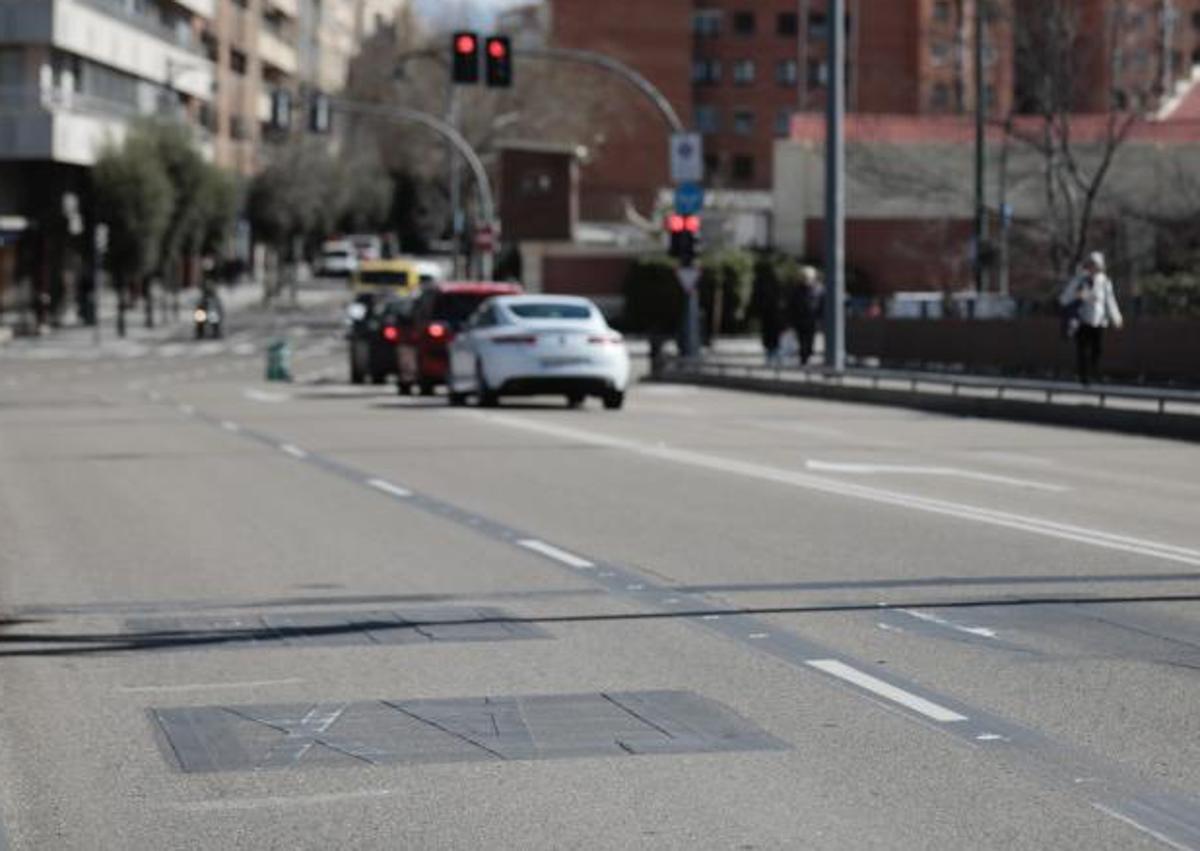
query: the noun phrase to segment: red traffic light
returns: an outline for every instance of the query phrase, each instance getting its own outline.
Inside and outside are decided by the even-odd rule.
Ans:
[[[463,55],[474,54],[477,49],[477,45],[476,36],[469,34],[459,34],[455,40],[455,48],[456,52]]]
[[[701,220],[699,216],[693,215],[688,215],[684,221],[684,229],[689,232],[694,234],[699,233],[701,226]]]
[[[667,217],[666,222],[668,231],[672,233],[682,233],[686,228],[687,222],[685,217],[678,214],[672,214]]]
[[[508,46],[503,39],[494,38],[488,40],[487,49],[488,55],[492,58],[498,60],[506,58],[508,54]]]

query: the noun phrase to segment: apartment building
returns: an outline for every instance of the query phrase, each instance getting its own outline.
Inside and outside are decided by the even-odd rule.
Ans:
[[[135,116],[168,115],[193,123],[203,147],[213,151],[214,137],[205,127],[212,114],[217,69],[205,46],[205,34],[217,13],[217,0],[1,0],[0,5],[0,310],[17,298],[29,302],[34,293],[39,304],[61,302],[65,267],[86,247],[80,229],[89,211],[88,170],[106,144],[120,141]]]

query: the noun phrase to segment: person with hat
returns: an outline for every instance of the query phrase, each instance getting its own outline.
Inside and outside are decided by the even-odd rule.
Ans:
[[[1058,299],[1068,314],[1068,332],[1075,339],[1078,375],[1081,383],[1087,385],[1097,376],[1102,353],[1104,328],[1113,327],[1119,330],[1124,324],[1111,279],[1106,275],[1104,254],[1094,251],[1087,258],[1080,273],[1069,282]]]

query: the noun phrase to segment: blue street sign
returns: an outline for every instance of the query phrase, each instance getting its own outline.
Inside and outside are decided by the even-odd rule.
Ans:
[[[703,187],[695,182],[684,183],[677,187],[675,197],[675,213],[686,216],[699,214],[704,207],[705,195]]]

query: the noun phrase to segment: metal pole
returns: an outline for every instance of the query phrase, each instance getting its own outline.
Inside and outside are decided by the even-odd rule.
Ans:
[[[987,94],[984,57],[985,44],[984,7],[985,0],[974,0],[974,58],[976,131],[975,186],[974,266],[975,292],[984,291],[985,256],[984,251],[987,235],[985,176],[986,166],[986,134]]]
[[[462,251],[462,239],[464,220],[462,205],[462,182],[461,159],[451,142],[447,140],[447,149],[449,168],[449,199],[451,214],[451,237],[453,252],[454,275],[459,278],[463,273],[460,263]],[[447,105],[446,123],[457,130],[459,125],[459,112],[460,100],[458,87],[451,79],[449,86]]]
[[[827,127],[826,148],[825,272],[826,276],[825,356],[826,366],[839,373],[845,369],[844,313],[845,289],[844,275],[845,259],[845,160],[844,135],[846,84],[845,69],[846,41],[845,18],[845,0],[829,0]]]

